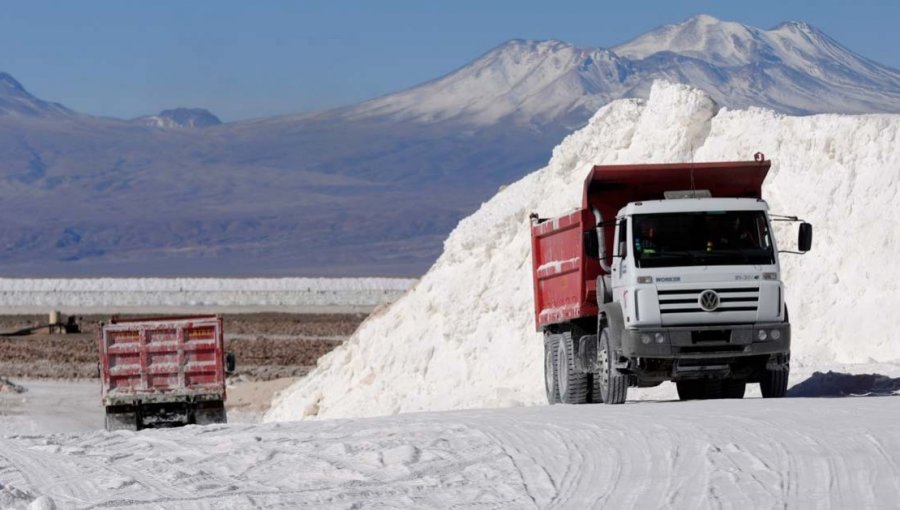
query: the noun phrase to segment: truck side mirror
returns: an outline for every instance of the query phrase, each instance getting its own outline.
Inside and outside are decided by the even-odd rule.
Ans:
[[[599,245],[597,231],[592,229],[584,232],[583,235],[584,250],[587,257],[594,259],[599,259]]]
[[[225,357],[225,371],[229,374],[234,372],[236,367],[236,359],[234,353],[228,352]]]
[[[802,222],[799,227],[798,242],[798,251],[803,252],[807,252],[811,250],[812,237],[813,229],[810,223]]]

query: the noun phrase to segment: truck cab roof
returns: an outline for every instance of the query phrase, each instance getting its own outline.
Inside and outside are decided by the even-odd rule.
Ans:
[[[685,198],[681,199],[651,200],[634,202],[629,203],[618,212],[617,217],[630,216],[636,214],[652,214],[686,212],[721,211],[768,211],[768,205],[764,200],[755,198]]]

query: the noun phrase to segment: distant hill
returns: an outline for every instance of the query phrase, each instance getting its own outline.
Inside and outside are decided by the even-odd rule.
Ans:
[[[702,15],[677,24],[663,26],[615,48],[581,48],[559,41],[509,41],[461,68],[420,86],[351,106],[323,112],[223,124],[207,110],[180,108],[130,120],[93,117],[34,97],[8,74],[0,74],[0,210],[5,220],[0,233],[0,274],[9,276],[152,275],[418,275],[434,260],[448,231],[501,186],[546,163],[553,147],[605,103],[622,97],[645,97],[653,80],[666,79],[702,88],[726,107],[762,106],[793,114],[900,112],[900,72],[857,55],[806,23],[789,22],[767,31]]]
[[[174,108],[176,109],[164,110],[155,115],[140,117],[133,121],[144,125],[161,128],[200,128],[218,125],[222,123],[220,119],[207,110],[199,108]]]

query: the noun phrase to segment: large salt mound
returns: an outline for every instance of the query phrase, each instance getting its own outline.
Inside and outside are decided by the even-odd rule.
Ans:
[[[900,297],[897,292],[900,266],[895,260],[900,232],[897,189],[900,167],[900,115],[788,117],[765,110],[721,111],[705,93],[680,85],[656,83],[647,101],[619,100],[599,110],[586,127],[566,138],[555,150],[548,166],[507,187],[457,226],[446,241],[443,255],[406,296],[364,323],[347,343],[321,359],[313,373],[281,394],[266,417],[267,421],[367,416],[417,411],[543,403],[541,334],[534,332],[528,214],[557,215],[580,205],[583,178],[593,164],[689,161],[693,149],[695,161],[745,160],[761,150],[775,162],[763,190],[773,212],[799,215],[816,225],[814,250],[805,256],[783,255],[794,334],[794,365],[825,368],[834,363],[877,362],[900,359]],[[782,249],[795,247],[796,226],[778,232]]]

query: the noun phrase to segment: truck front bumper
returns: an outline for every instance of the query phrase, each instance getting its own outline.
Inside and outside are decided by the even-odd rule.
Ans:
[[[790,323],[766,323],[743,325],[714,325],[667,327],[623,330],[622,339],[622,355],[629,358],[694,359],[727,358],[785,353],[790,352]]]

